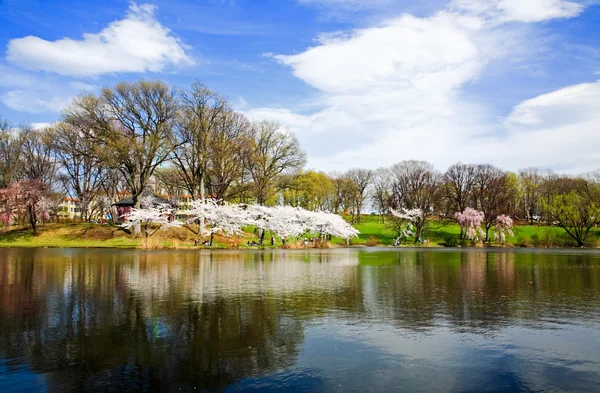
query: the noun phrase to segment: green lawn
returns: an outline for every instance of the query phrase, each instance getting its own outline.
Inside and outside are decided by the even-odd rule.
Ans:
[[[576,244],[563,229],[557,227],[530,225],[520,225],[513,228],[514,236],[507,239],[506,246],[529,247],[576,247]],[[362,215],[361,222],[354,225],[361,233],[358,239],[353,240],[351,244],[362,245],[393,245],[397,235],[389,225],[381,223],[376,215]],[[460,245],[470,246],[469,242],[461,242],[459,238],[460,228],[457,223],[448,223],[431,220],[424,232],[423,238],[429,240],[429,246],[456,246]],[[595,228],[588,243],[588,247],[600,247],[600,230]],[[402,245],[414,245],[414,239],[410,239]],[[493,240],[493,228],[490,235]]]

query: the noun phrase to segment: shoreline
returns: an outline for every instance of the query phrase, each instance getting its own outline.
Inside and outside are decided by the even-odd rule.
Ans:
[[[19,242],[15,244],[7,243],[0,243],[0,249],[33,249],[37,248],[54,249],[91,249],[156,251],[163,250],[167,251],[186,250],[190,251],[215,250],[255,251],[282,250],[292,251],[297,250],[329,250],[352,249],[375,249],[398,250],[410,249],[453,250],[552,250],[600,250],[600,247],[543,247],[508,245],[457,246],[450,247],[439,245],[430,245],[408,244],[398,246],[390,245],[378,245],[374,246],[364,245],[345,245],[331,244],[321,247],[300,247],[278,246],[241,246],[237,247],[233,246],[228,247],[219,245],[215,246],[197,246],[189,245],[144,247],[140,245],[130,245],[116,246],[99,242],[95,244],[74,244],[56,245],[41,243],[23,243]]]
[[[431,226],[425,234],[426,244],[415,244],[412,238],[398,246],[393,245],[397,235],[387,224],[377,222],[377,218],[363,215],[362,222],[354,225],[360,232],[359,236],[350,240],[349,246],[343,239],[335,238],[323,244],[316,243],[304,244],[306,237],[291,239],[283,245],[279,238],[271,246],[270,233],[263,246],[251,246],[247,244],[259,242],[259,238],[251,228],[239,235],[231,237],[215,235],[213,246],[195,246],[194,242],[199,239],[196,235],[184,228],[170,228],[164,231],[159,231],[149,238],[141,237],[133,238],[131,234],[118,225],[112,224],[74,223],[49,223],[41,225],[37,234],[33,235],[32,230],[24,226],[13,227],[0,233],[0,248],[72,248],[125,249],[167,249],[214,250],[218,249],[233,250],[307,249],[350,248],[369,248],[402,249],[406,248],[427,249],[532,249],[600,249],[600,229],[594,229],[585,247],[578,247],[559,227],[520,225],[514,228],[515,235],[504,244],[474,244],[467,240],[459,239],[460,228],[454,224]]]

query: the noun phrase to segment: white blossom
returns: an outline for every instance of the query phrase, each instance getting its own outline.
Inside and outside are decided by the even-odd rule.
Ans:
[[[149,203],[147,198],[142,199],[142,206],[147,206],[142,208],[134,208],[128,213],[122,216],[126,220],[121,226],[125,228],[133,228],[138,225],[144,225],[147,237],[155,233],[158,229],[166,229],[170,227],[176,227],[181,226],[181,222],[174,219],[174,210],[170,205],[164,204],[153,206],[151,202]],[[151,231],[152,227],[156,227],[155,231]]]

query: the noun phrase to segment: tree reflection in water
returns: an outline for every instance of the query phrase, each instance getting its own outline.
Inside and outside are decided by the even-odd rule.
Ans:
[[[364,251],[350,250],[238,252],[157,252],[86,250],[0,250],[0,348],[0,376],[25,366],[33,373],[45,375],[48,388],[53,391],[105,391],[146,390],[157,391],[205,389],[218,390],[248,378],[258,377],[293,367],[304,343],[306,326],[331,318],[347,323],[382,324],[421,335],[445,325],[454,331],[488,335],[509,326],[542,326],[547,320],[600,322],[600,263],[597,254],[573,254],[490,252]]]

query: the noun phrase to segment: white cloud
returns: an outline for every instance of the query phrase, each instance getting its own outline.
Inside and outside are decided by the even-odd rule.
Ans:
[[[562,0],[453,0],[451,6],[454,9],[467,12],[485,17],[500,22],[537,22],[560,18],[570,18],[579,15],[584,9],[583,5],[572,1]]]
[[[356,30],[350,34],[331,34],[320,37],[317,45],[295,55],[273,55],[277,61],[290,68],[294,75],[319,91],[319,95],[313,104],[321,109],[307,115],[285,108],[263,108],[247,111],[251,117],[275,120],[296,131],[309,154],[309,166],[323,170],[344,169],[360,165],[372,168],[389,165],[404,159],[426,159],[442,170],[456,162],[488,162],[512,169],[535,165],[574,170],[585,168],[600,160],[598,143],[589,140],[600,121],[599,96],[595,84],[576,86],[526,101],[516,106],[512,114],[504,120],[494,113],[492,103],[467,99],[463,92],[465,87],[482,77],[485,67],[492,62],[511,63],[516,53],[522,56],[535,49],[525,38],[528,30],[518,26],[502,24],[472,10],[457,12],[450,9],[427,18],[403,15],[376,27]],[[527,15],[532,22],[535,9],[526,7],[511,9],[512,15]],[[539,13],[536,20],[568,16],[551,10],[543,16]],[[570,7],[564,2],[554,2],[561,7]]]
[[[531,160],[538,165],[574,171],[586,171],[598,168],[600,161],[600,141],[598,137],[600,130],[600,80],[592,83],[585,83],[571,86],[527,100],[517,105],[505,121],[506,137],[499,140],[503,149],[499,158],[506,166],[515,161],[523,167]]]
[[[431,87],[443,89],[451,88],[462,83],[477,71],[480,66],[477,47],[469,35],[469,30],[480,28],[480,21],[476,18],[463,17],[445,13],[440,13],[431,18],[422,19],[409,15],[405,15],[380,27],[358,30],[349,38],[333,38],[325,40],[318,46],[311,48],[300,54],[291,56],[275,56],[281,63],[292,67],[294,75],[322,91],[333,93],[360,91],[391,87],[401,89],[413,88],[424,89]]]
[[[409,154],[424,157],[441,151],[458,136],[468,132],[467,123],[479,124],[476,120],[486,109],[459,99],[458,93],[461,86],[477,78],[486,61],[486,51],[482,51],[473,37],[482,29],[480,19],[441,12],[429,18],[419,18],[409,15],[404,15],[381,26],[356,31],[348,37],[326,39],[319,45],[295,56],[275,56],[277,60],[290,67],[295,75],[322,92],[318,103],[323,109],[310,115],[302,115],[283,109],[262,109],[249,112],[253,115],[279,121],[297,132],[310,154],[310,164],[321,169],[339,169],[360,164],[363,159],[367,166],[389,165],[399,160],[406,146],[411,146]],[[456,119],[462,120],[453,128],[448,128]]]
[[[1,95],[0,96],[0,101],[10,108],[17,111],[32,113],[54,112],[58,112],[68,104],[70,99],[66,97],[56,94],[50,91],[38,91],[16,90],[10,90]]]
[[[77,91],[82,92],[91,92],[98,89],[99,87],[100,86],[88,84],[80,81],[72,81],[69,83],[69,87]]]
[[[194,63],[186,51],[188,47],[167,28],[160,24],[154,17],[155,7],[149,4],[137,5],[132,3],[124,19],[113,22],[97,34],[86,33],[81,40],[66,38],[55,41],[49,41],[33,36],[9,40],[7,51],[7,60],[25,69],[53,72],[63,75],[76,76],[91,76],[109,73],[126,72],[160,72],[170,65],[185,65]]]
[[[262,108],[256,108],[243,113],[252,121],[257,121],[266,120],[278,122],[296,133],[300,133],[305,132],[311,125],[311,117],[294,113],[288,109]]]
[[[51,123],[45,122],[42,122],[38,123],[31,123],[30,125],[33,129],[38,130],[42,130],[51,126],[53,124]]]
[[[64,108],[70,101],[72,97],[80,93],[95,89],[98,87],[78,81],[65,82],[63,77],[48,75],[41,76],[33,72],[25,71],[20,70],[0,64],[0,102],[12,109],[16,111],[32,113],[58,112]]]

